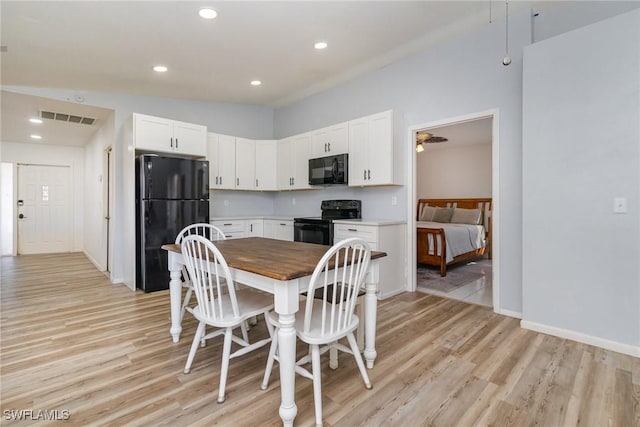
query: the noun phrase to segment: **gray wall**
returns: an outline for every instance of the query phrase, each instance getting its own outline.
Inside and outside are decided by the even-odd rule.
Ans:
[[[502,65],[504,50],[504,22],[487,25],[473,33],[395,63],[338,87],[276,111],[275,116],[276,137],[284,136],[388,109],[394,110],[394,139],[399,169],[405,172],[414,144],[407,139],[408,127],[497,108],[500,114],[500,172],[504,177],[500,182],[500,195],[499,208],[502,231],[499,244],[500,250],[501,301],[498,308],[517,313],[521,312],[521,178],[520,174],[521,154],[521,84],[522,48],[530,42],[531,24],[528,13],[510,18],[510,43],[513,62],[508,68]],[[407,219],[408,195],[406,186],[396,186],[375,191],[354,189],[351,194],[363,200],[363,209],[369,205],[375,205],[384,218]],[[276,211],[288,206],[282,195],[277,198]],[[398,205],[391,206],[391,196],[397,197]],[[312,194],[309,198],[325,196]],[[319,202],[308,202],[319,206]]]
[[[640,11],[635,11],[558,36],[525,48],[523,142],[524,172],[523,187],[523,323],[538,329],[552,328],[634,346],[640,345],[640,19]],[[627,197],[628,214],[613,213],[615,197]]]
[[[639,7],[637,2],[567,2],[558,7],[548,9],[533,21],[529,14],[511,16],[509,22],[509,42],[512,64],[506,68],[500,63],[504,54],[504,21],[497,20],[473,33],[446,44],[440,45],[339,86],[275,111],[275,137],[280,138],[388,109],[394,109],[394,142],[397,148],[398,167],[405,170],[413,144],[407,137],[408,127],[497,108],[499,112],[499,164],[499,199],[497,205],[500,225],[499,252],[500,301],[496,308],[499,312],[519,314],[522,310],[522,51],[533,39],[540,40]],[[405,186],[382,188],[378,191],[351,189],[346,193],[363,200],[363,206],[374,206],[384,217],[403,219],[407,217],[407,201],[413,198]],[[291,200],[295,195],[280,194],[276,197],[275,212],[280,213],[292,209]],[[319,206],[319,201],[332,193],[310,193],[302,195],[305,207]],[[391,206],[391,196],[398,198],[398,205]]]

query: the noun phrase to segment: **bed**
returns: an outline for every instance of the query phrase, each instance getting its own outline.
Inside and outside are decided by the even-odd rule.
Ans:
[[[439,267],[441,276],[446,276],[447,266],[480,257],[487,253],[491,259],[491,220],[492,198],[448,198],[444,199],[419,199],[416,212],[417,254],[417,263]]]

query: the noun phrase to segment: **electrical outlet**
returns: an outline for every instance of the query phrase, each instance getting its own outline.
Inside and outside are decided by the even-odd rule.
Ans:
[[[393,205],[397,205],[397,198],[396,196],[392,196],[391,199],[391,204]]]
[[[614,207],[613,209],[614,213],[627,213],[627,199],[623,197],[618,197],[614,198]]]

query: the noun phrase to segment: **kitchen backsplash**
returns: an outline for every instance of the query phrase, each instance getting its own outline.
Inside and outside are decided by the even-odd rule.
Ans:
[[[211,218],[241,216],[272,216],[297,217],[320,216],[320,205],[322,200],[337,199],[355,199],[362,200],[362,214],[364,219],[392,219],[405,220],[406,195],[401,186],[367,188],[358,188],[343,186],[336,186],[310,190],[273,192],[263,192],[220,190],[211,190]]]

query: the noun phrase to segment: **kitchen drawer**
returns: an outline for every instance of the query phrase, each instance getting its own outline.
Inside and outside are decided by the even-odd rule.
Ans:
[[[346,238],[354,237],[358,237],[368,242],[373,250],[377,250],[378,236],[378,232],[377,227],[370,226],[339,224],[334,224],[334,244]]]
[[[293,241],[293,220],[270,220],[264,219],[264,228],[263,232],[265,238],[271,238],[280,240]]]
[[[227,221],[211,221],[211,224],[221,229],[222,231],[228,239],[246,237],[246,221],[242,220],[229,220]]]

